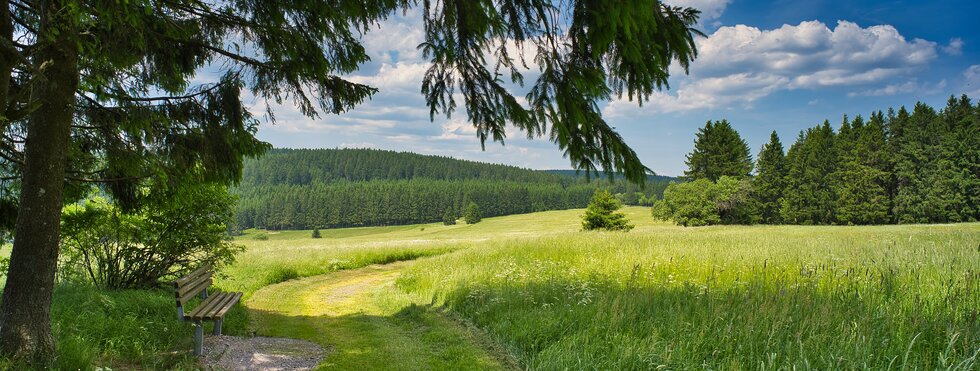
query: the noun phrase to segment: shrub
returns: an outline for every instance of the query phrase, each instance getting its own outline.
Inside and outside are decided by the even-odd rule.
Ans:
[[[463,218],[467,224],[474,224],[480,222],[482,219],[482,215],[479,206],[475,203],[470,203],[467,207],[464,212]]]
[[[583,230],[610,230],[629,231],[634,227],[625,216],[625,214],[616,212],[622,206],[619,200],[606,190],[600,190],[595,192],[592,199],[589,204],[584,215],[582,215],[583,223]]]
[[[162,194],[149,194],[145,203],[135,210],[126,212],[103,198],[93,198],[79,205],[71,205],[65,208],[62,218],[62,259],[60,273],[64,279],[86,278],[100,287],[117,289],[124,288],[142,288],[156,286],[161,279],[178,277],[204,264],[218,266],[231,263],[235,254],[243,249],[228,240],[226,223],[231,219],[234,199],[222,185],[192,185],[166,191]]]
[[[253,239],[261,241],[265,241],[269,239],[268,235],[266,233],[262,233],[260,234],[256,234],[253,238]]]
[[[684,226],[699,226],[719,224],[751,224],[758,218],[753,200],[749,197],[750,185],[748,181],[726,176],[722,176],[716,183],[706,179],[699,179],[690,182],[670,184],[664,192],[664,198],[656,203],[651,211],[655,218],[663,220],[673,220],[676,224]]]
[[[314,228],[312,232],[312,236],[311,237],[315,239],[318,239],[322,237],[320,232],[319,228]]]
[[[451,206],[445,210],[443,217],[443,223],[448,226],[457,224],[457,219],[456,214]]]

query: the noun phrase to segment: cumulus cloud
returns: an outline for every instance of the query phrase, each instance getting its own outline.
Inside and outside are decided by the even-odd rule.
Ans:
[[[671,112],[715,108],[747,107],[755,101],[778,91],[846,86],[862,87],[866,89],[886,89],[881,84],[895,84],[895,80],[906,78],[936,59],[938,47],[936,43],[920,39],[908,40],[889,24],[864,28],[852,22],[841,21],[832,29],[820,21],[810,21],[769,30],[743,25],[722,27],[708,37],[698,41],[699,57],[691,67],[691,75],[680,79],[676,92],[655,94],[645,108],[663,112]],[[630,113],[625,102],[616,101],[609,105],[608,114],[621,115]],[[893,87],[894,92],[908,87]]]
[[[946,46],[944,46],[942,50],[948,55],[957,56],[962,54],[962,49],[965,43],[961,38],[952,38]]]

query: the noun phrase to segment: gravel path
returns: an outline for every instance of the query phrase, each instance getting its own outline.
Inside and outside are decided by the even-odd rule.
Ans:
[[[220,370],[310,370],[316,367],[325,355],[324,349],[318,345],[307,341],[282,338],[258,337],[245,338],[230,336],[210,336],[205,338],[205,347],[201,362],[205,369]]]

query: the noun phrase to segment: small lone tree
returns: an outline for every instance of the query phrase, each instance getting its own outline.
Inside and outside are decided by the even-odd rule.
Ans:
[[[480,222],[482,218],[481,212],[479,206],[475,203],[471,202],[465,210],[463,217],[467,224],[474,224]]]
[[[448,226],[450,225],[454,225],[457,223],[457,219],[456,214],[453,209],[452,207],[448,207],[445,211],[443,217],[443,223]]]
[[[583,223],[583,230],[593,230],[628,231],[635,227],[633,226],[622,212],[615,212],[620,209],[622,205],[608,190],[597,190],[594,195],[588,206],[584,215],[582,215]]]
[[[315,239],[318,239],[322,237],[320,231],[318,227],[316,228],[314,228],[312,232],[312,236],[311,237]]]

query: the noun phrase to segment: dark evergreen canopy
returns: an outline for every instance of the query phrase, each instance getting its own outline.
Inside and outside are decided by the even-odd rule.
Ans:
[[[685,177],[695,180],[704,178],[715,181],[724,175],[739,178],[750,176],[753,166],[749,146],[727,120],[709,122],[697,132],[693,151],[687,157],[687,163],[688,169],[685,173]]]

